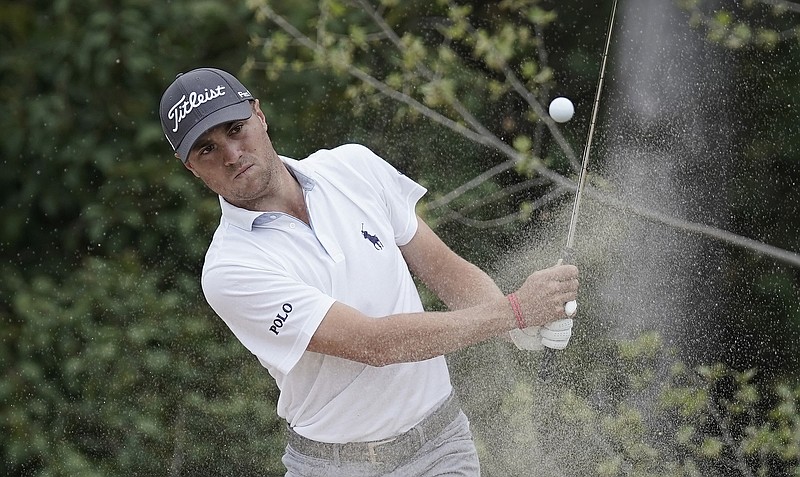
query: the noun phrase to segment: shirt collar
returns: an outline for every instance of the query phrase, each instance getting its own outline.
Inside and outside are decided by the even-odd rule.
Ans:
[[[258,224],[264,224],[272,221],[271,215],[285,215],[281,212],[271,211],[253,211],[235,206],[226,201],[221,195],[219,199],[223,217],[234,226],[251,232],[255,221],[261,217]],[[310,177],[314,172],[312,169],[304,165],[299,161],[283,156],[279,156],[290,172],[294,176],[305,192],[311,191],[316,186],[316,181]]]

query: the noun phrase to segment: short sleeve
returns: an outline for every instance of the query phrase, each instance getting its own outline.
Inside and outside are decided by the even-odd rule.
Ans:
[[[418,224],[416,212],[416,205],[422,196],[428,191],[424,188],[381,159],[382,163],[389,167],[390,178],[386,183],[390,186],[385,189],[384,198],[390,214],[389,218],[395,231],[395,242],[401,246],[407,244],[413,237],[417,230]]]
[[[220,264],[204,271],[202,279],[203,290],[209,304],[246,348],[263,362],[275,367],[279,372],[287,374],[300,359],[317,328],[335,300],[316,289],[278,270],[264,270],[241,263]]]
[[[417,230],[418,225],[416,211],[416,205],[428,190],[408,177],[375,153],[362,145],[350,144],[338,148],[334,151],[342,158],[348,161],[354,161],[357,172],[365,176],[367,182],[379,185],[379,193],[387,209],[388,217],[394,231],[395,243],[400,246],[407,244],[413,237]]]

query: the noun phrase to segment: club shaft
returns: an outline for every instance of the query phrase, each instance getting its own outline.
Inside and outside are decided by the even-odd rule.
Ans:
[[[570,252],[573,248],[575,239],[575,232],[582,194],[586,180],[589,158],[594,135],[595,127],[598,115],[608,55],[617,7],[617,0],[614,0],[608,26],[595,98],[589,126],[587,138],[583,154],[581,168],[579,175],[567,237],[566,246],[566,250]]]

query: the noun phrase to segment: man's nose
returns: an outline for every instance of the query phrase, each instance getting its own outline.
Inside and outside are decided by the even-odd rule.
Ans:
[[[223,159],[224,165],[232,165],[238,163],[241,156],[241,150],[237,142],[229,142],[224,145],[223,151]]]

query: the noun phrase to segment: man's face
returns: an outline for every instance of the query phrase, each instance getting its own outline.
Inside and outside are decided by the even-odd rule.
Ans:
[[[257,99],[253,104],[253,113],[248,119],[224,123],[209,130],[199,137],[190,150],[185,166],[212,190],[223,197],[229,202],[240,207],[257,210],[257,204],[270,195],[269,187],[276,167],[283,167],[268,136],[266,121]]]

